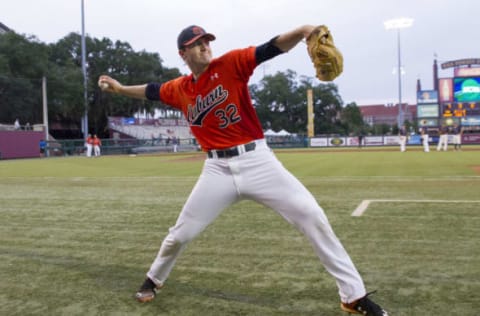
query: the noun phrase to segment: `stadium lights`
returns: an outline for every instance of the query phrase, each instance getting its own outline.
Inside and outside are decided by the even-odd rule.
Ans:
[[[413,25],[413,18],[407,18],[403,17],[401,18],[391,19],[383,22],[386,30],[395,29],[397,30],[398,57],[398,85],[399,101],[399,105],[398,122],[397,120],[398,128],[402,126],[404,122],[404,115],[402,105],[402,91],[401,76],[403,72],[401,64],[401,54],[400,33],[400,29],[409,27]]]
[[[414,20],[411,18],[398,18],[396,19],[391,19],[384,22],[385,27],[387,30],[392,29],[408,28],[408,27],[412,26]]]
[[[84,103],[85,109],[84,116],[82,119],[82,128],[85,141],[88,134],[88,107],[87,82],[86,59],[86,55],[85,32],[85,12],[84,14],[85,9],[84,0],[81,0],[81,26],[82,30],[81,39],[81,48],[82,64],[82,68],[84,88]]]

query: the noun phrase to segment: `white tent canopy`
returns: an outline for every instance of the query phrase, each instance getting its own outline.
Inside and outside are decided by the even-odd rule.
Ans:
[[[278,136],[287,136],[291,134],[287,131],[283,129],[276,133],[277,135]]]
[[[266,136],[277,136],[277,133],[272,130],[273,129],[269,129],[265,131],[264,134]]]
[[[287,136],[292,135],[289,132],[283,129],[278,132],[273,131],[272,129],[267,129],[269,130],[264,131],[264,135],[267,136]]]

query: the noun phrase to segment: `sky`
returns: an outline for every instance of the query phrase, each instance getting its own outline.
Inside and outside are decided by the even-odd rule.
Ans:
[[[344,71],[335,81],[344,104],[355,102],[359,105],[398,103],[399,98],[398,69],[398,49],[397,30],[385,30],[384,21],[404,17],[414,19],[412,27],[400,29],[400,53],[403,72],[402,79],[402,102],[416,104],[416,79],[420,79],[423,91],[433,89],[433,64],[435,57],[439,64],[448,61],[467,58],[480,58],[480,1],[472,0],[184,0],[180,2],[164,0],[84,0],[85,33],[89,36],[100,39],[104,37],[129,43],[135,51],[145,51],[159,54],[166,68],[179,68],[182,73],[187,74],[189,70],[178,55],[176,40],[180,31],[188,25],[198,24],[218,38],[210,44],[215,57],[232,49],[262,44],[275,36],[305,24],[319,25],[324,24],[328,26],[338,47],[344,56]],[[82,0],[1,0],[0,5],[0,22],[20,34],[36,36],[41,42],[54,43],[71,32],[82,33]],[[265,75],[275,75],[278,71],[294,70],[298,76],[316,77],[304,43],[299,43],[294,49],[259,66],[250,80],[250,84],[259,82]],[[452,68],[443,70],[439,67],[439,77],[453,77]]]

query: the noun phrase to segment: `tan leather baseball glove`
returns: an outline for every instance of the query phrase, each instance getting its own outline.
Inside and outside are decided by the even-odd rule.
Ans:
[[[306,40],[308,52],[316,70],[316,77],[322,81],[332,81],[342,73],[343,69],[343,57],[341,53],[334,44],[333,38],[328,28],[324,25],[320,25],[315,28]]]

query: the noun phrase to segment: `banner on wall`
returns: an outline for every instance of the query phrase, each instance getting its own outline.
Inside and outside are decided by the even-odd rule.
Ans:
[[[417,106],[417,116],[418,118],[431,117],[438,117],[439,113],[439,105],[437,104],[423,104]]]
[[[313,147],[326,147],[328,143],[327,140],[327,138],[310,138],[310,146]]]
[[[438,103],[438,92],[435,90],[423,90],[417,92],[417,104],[433,104]]]

